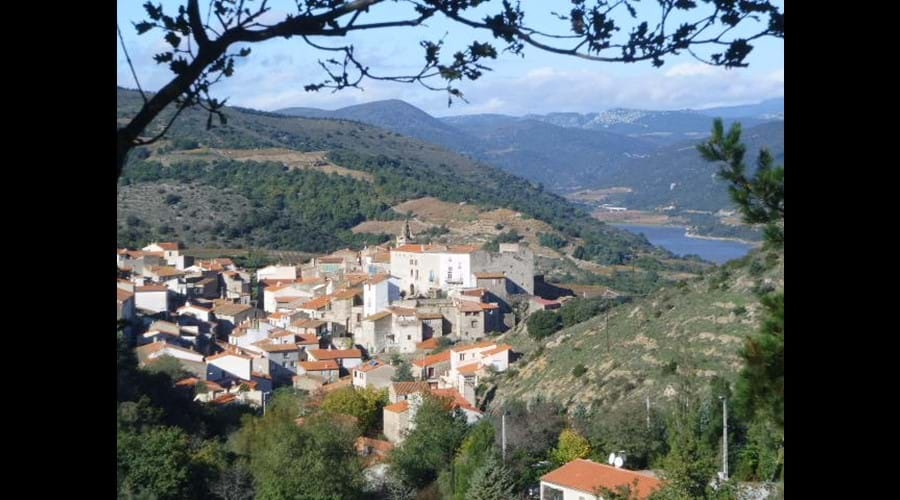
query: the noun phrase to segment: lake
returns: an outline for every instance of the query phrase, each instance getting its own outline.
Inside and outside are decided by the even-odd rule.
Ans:
[[[662,247],[677,255],[682,256],[692,254],[697,255],[706,260],[719,264],[745,256],[755,245],[735,241],[685,237],[685,227],[677,226],[659,226],[624,224],[611,224],[614,226],[637,234],[642,232],[652,244]]]

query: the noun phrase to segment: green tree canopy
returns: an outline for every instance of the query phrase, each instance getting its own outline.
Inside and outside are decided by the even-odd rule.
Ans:
[[[468,427],[465,416],[458,411],[450,411],[444,400],[430,396],[425,396],[422,403],[418,408],[413,419],[413,427],[399,447],[395,448],[391,455],[391,463],[402,480],[407,484],[418,487],[424,486],[437,478],[438,473],[449,466],[459,446],[465,437]]]

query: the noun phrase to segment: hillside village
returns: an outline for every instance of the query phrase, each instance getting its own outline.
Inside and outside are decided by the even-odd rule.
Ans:
[[[482,416],[475,393],[481,376],[506,370],[515,359],[510,346],[491,341],[491,337],[515,326],[534,310],[558,307],[559,302],[534,295],[534,256],[526,245],[502,244],[498,253],[467,245],[417,245],[407,223],[394,245],[371,246],[359,251],[345,249],[315,258],[301,266],[271,265],[252,272],[238,267],[229,257],[195,261],[173,242],[153,243],[139,250],[117,249],[117,315],[142,367],[172,357],[191,376],[177,381],[175,386],[196,391],[195,400],[214,405],[243,404],[263,408],[275,388],[286,386],[314,393],[348,386],[389,390],[390,405],[384,410],[384,434],[392,444],[401,442],[423,392],[447,398],[473,422]],[[415,381],[394,382],[398,363],[409,363]]]

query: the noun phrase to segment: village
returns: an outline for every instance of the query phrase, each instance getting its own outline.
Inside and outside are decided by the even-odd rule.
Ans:
[[[535,296],[534,256],[525,244],[501,244],[497,253],[469,245],[417,244],[407,223],[393,245],[378,245],[357,251],[346,249],[313,258],[304,265],[271,265],[252,272],[240,268],[229,258],[197,260],[183,254],[176,242],[158,242],[137,250],[117,249],[117,320],[134,347],[140,367],[173,359],[188,376],[175,381],[175,387],[188,391],[198,403],[213,405],[247,405],[263,412],[274,390],[284,386],[320,396],[341,388],[386,390],[388,397],[382,424],[384,440],[359,436],[356,449],[373,465],[380,463],[414,426],[414,415],[426,395],[444,399],[449,410],[459,411],[471,425],[485,416],[476,396],[480,378],[506,371],[517,358],[510,345],[495,341],[497,335],[514,327],[535,310],[559,308],[561,301]],[[614,466],[579,460],[554,471],[555,484],[548,491],[578,491],[577,475],[596,465],[604,475],[634,474]],[[397,381],[400,364],[407,364],[413,379]],[[656,481],[646,476],[638,476],[641,481]]]

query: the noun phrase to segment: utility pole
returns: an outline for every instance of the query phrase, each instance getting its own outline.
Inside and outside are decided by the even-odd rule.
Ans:
[[[501,417],[501,424],[502,446],[502,456],[503,462],[505,465],[506,455],[506,439],[505,424],[505,420],[506,412],[504,412]]]
[[[646,418],[647,428],[649,431],[650,427],[650,400],[648,395],[646,398]]]
[[[605,313],[605,328],[607,340],[607,348],[608,354],[610,351],[610,336],[608,324],[610,304],[609,305],[609,300],[607,300],[607,305]]]
[[[723,480],[728,480],[728,452],[727,437],[728,433],[727,424],[727,400],[723,395],[719,398],[722,399],[723,405]]]

